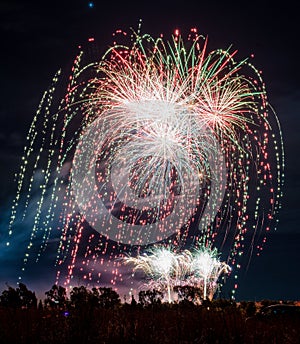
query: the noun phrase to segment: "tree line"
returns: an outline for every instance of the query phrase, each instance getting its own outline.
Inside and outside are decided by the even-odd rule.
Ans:
[[[45,292],[45,296],[44,300],[38,300],[34,291],[29,290],[25,284],[19,283],[17,289],[8,285],[7,289],[3,290],[0,296],[0,307],[19,308],[28,309],[33,308],[44,309],[78,309],[89,306],[93,308],[103,308],[105,309],[114,308],[122,305],[121,298],[119,294],[110,287],[94,287],[90,289],[82,285],[77,287],[73,287],[68,296],[66,288],[62,286],[54,284],[49,290]],[[225,307],[232,306],[237,307],[237,303],[232,300],[223,299],[205,300],[201,299],[202,294],[200,288],[189,286],[178,286],[174,288],[179,298],[175,303],[183,305],[196,305],[220,307]],[[164,303],[164,294],[162,291],[153,289],[139,291],[137,301],[132,294],[128,300],[125,295],[123,304],[142,307],[160,305]],[[238,303],[238,307],[248,316],[254,315],[258,310],[255,302],[251,301],[243,301]],[[260,302],[262,308],[272,304],[278,303],[278,301],[264,300]]]
[[[0,296],[0,307],[23,308],[49,308],[53,309],[57,308],[61,309],[70,307],[75,309],[88,304],[98,307],[108,308],[113,307],[121,303],[120,295],[110,287],[101,287],[89,289],[85,286],[73,287],[68,298],[66,288],[54,284],[50,290],[46,291],[44,300],[38,300],[34,291],[29,290],[25,284],[19,283],[18,287],[16,288],[9,286],[4,290]]]
[[[53,285],[45,294],[45,298],[38,301],[34,291],[29,290],[25,284],[20,282],[17,288],[7,286],[0,296],[0,342],[7,344],[40,344],[103,343],[113,344],[122,343],[160,344],[171,343],[213,343],[231,344],[240,343],[248,344],[259,343],[263,344],[276,343],[296,343],[299,338],[300,318],[295,316],[263,318],[254,316],[257,312],[257,304],[252,301],[235,302],[234,300],[225,299],[202,300],[199,305],[198,294],[202,292],[192,287],[182,287],[177,290],[179,297],[178,301],[170,303],[164,301],[164,293],[155,289],[149,290],[141,290],[136,299],[132,296],[122,302],[118,293],[110,287],[96,287],[89,289],[84,286],[73,287],[68,295],[66,289],[58,285]],[[279,301],[264,300],[262,307]]]

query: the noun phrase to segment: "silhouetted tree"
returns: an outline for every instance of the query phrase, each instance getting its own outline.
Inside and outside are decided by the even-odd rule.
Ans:
[[[137,301],[135,299],[133,294],[131,297],[131,306],[136,306],[137,305]]]
[[[162,292],[155,289],[151,290],[139,291],[139,303],[143,306],[153,305],[157,304],[161,304],[161,300],[162,301],[164,295],[163,292]]]
[[[51,289],[50,290],[45,292],[46,298],[44,301],[45,305],[54,308],[61,307],[59,308],[66,306],[67,301],[67,295],[66,290],[65,288],[61,286],[53,285]]]
[[[41,311],[44,309],[43,305],[42,300],[39,300],[38,306],[38,310]]]
[[[176,286],[174,287],[174,291],[178,294],[178,298],[179,302],[184,301],[184,302],[188,301],[196,304],[197,302],[198,304],[200,303],[200,299],[202,294],[200,288],[195,287],[186,285],[188,286]]]
[[[110,287],[101,287],[97,288],[95,287],[90,290],[83,286],[79,287],[74,287],[70,294],[70,299],[71,305],[76,308],[80,307],[84,305],[93,308],[111,308],[122,303],[119,294]]]
[[[90,302],[93,297],[93,295],[91,291],[89,290],[84,286],[79,286],[81,287],[74,287],[70,293],[70,301],[71,305],[75,307],[75,308],[79,308],[83,306],[85,306],[90,303]]]
[[[7,290],[5,290],[3,291],[1,296],[0,297],[0,302],[1,306],[7,307],[11,307],[16,308],[21,307],[21,300],[19,294],[17,290],[10,286],[8,286]]]
[[[98,288],[100,296],[99,297],[99,301],[100,307],[107,308],[111,308],[115,306],[120,304],[121,302],[120,298],[117,292],[112,289],[113,288],[107,287],[100,287]]]
[[[91,293],[88,298],[88,301],[90,305],[94,308],[99,308],[100,306],[100,293],[99,288],[95,287],[93,287],[91,291]]]
[[[17,308],[21,307],[28,308],[36,308],[37,306],[37,299],[35,294],[36,293],[29,290],[28,289],[25,284],[21,283],[19,283],[19,287],[15,289],[8,285],[8,289],[3,291],[1,296],[0,297],[0,303],[2,306],[9,307]]]
[[[19,287],[17,289],[17,293],[18,291],[21,301],[21,303],[22,307],[29,308],[37,308],[37,299],[35,293],[27,288],[25,284],[21,283],[19,283]]]

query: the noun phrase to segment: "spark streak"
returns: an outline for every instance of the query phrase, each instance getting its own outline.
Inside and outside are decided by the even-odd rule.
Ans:
[[[76,274],[80,274],[91,283],[100,283],[107,270],[112,272],[111,284],[124,281],[117,258],[125,252],[142,252],[148,246],[166,242],[182,249],[197,242],[206,247],[218,247],[232,268],[239,269],[241,256],[261,252],[271,229],[276,229],[282,196],[284,157],[282,137],[279,121],[268,102],[265,86],[260,72],[247,59],[237,61],[237,51],[219,49],[208,52],[208,40],[193,29],[186,40],[177,30],[170,40],[152,37],[148,34],[141,34],[141,26],[136,33],[133,29],[130,41],[125,44],[114,43],[101,57],[95,55],[90,62],[84,49],[80,49],[68,78],[60,70],[55,76],[51,85],[44,95],[30,128],[18,178],[16,195],[12,208],[8,232],[11,240],[21,229],[21,220],[33,224],[24,258],[23,271],[31,259],[33,247],[40,241],[40,247],[35,257],[38,261],[50,242],[58,241],[56,258],[57,276],[68,287]],[[205,275],[206,282],[213,273],[209,270],[206,275],[194,261],[194,277]],[[119,31],[117,37],[130,37]],[[224,266],[218,265],[216,276]]]

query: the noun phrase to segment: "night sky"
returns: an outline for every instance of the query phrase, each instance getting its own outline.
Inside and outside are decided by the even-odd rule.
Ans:
[[[0,212],[0,291],[6,288],[6,283],[15,286],[23,257],[19,250],[27,243],[28,231],[25,223],[23,230],[14,237],[15,242],[8,249],[3,245],[6,241],[10,210],[16,189],[14,176],[18,169],[27,133],[41,97],[57,70],[70,64],[75,56],[77,46],[87,41],[89,37],[94,37],[103,47],[104,52],[112,42],[112,33],[118,28],[129,31],[130,27],[136,27],[141,18],[143,31],[155,36],[162,32],[168,34],[178,28],[183,31],[197,26],[199,32],[208,37],[211,48],[227,48],[231,45],[238,50],[238,57],[242,59],[254,54],[253,65],[262,70],[269,100],[276,112],[281,124],[284,142],[286,163],[284,193],[277,231],[270,234],[267,244],[260,257],[253,258],[247,272],[240,278],[237,299],[248,300],[274,299],[300,300],[300,281],[299,267],[300,253],[300,229],[298,224],[300,187],[299,144],[300,79],[299,64],[300,58],[299,35],[300,34],[298,12],[292,1],[285,1],[278,4],[259,1],[237,2],[212,2],[194,1],[184,2],[154,1],[144,2],[138,5],[128,2],[94,1],[91,7],[88,1],[57,1],[45,2],[4,0],[0,2],[1,59],[0,148]],[[32,275],[24,281],[30,289],[43,292],[50,289],[53,283],[51,259],[43,258],[44,265],[30,268]]]

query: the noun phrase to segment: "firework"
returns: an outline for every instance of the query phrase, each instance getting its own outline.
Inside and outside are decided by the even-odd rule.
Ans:
[[[18,179],[16,196],[12,208],[9,230],[10,239],[20,228],[20,220],[33,223],[24,259],[23,270],[30,260],[37,241],[41,242],[35,259],[40,258],[50,242],[58,242],[56,264],[58,270],[57,281],[63,280],[67,287],[77,272],[89,283],[100,283],[110,270],[112,285],[123,281],[120,262],[117,258],[124,253],[140,252],[140,260],[146,247],[162,242],[174,245],[180,249],[199,243],[206,247],[216,247],[226,257],[226,261],[238,271],[243,253],[250,258],[255,250],[259,255],[267,239],[267,233],[277,225],[282,194],[284,157],[279,121],[268,103],[265,87],[261,75],[247,59],[240,61],[236,59],[237,51],[219,49],[208,52],[208,40],[193,29],[185,40],[177,30],[170,40],[142,33],[140,27],[125,44],[114,43],[99,60],[89,61],[86,52],[81,49],[74,62],[70,76],[66,79],[61,71],[56,74],[51,85],[44,95],[30,128]],[[174,272],[174,258],[170,253],[165,258],[165,267],[155,267],[165,278],[176,272],[178,278],[193,268],[193,279],[204,278],[205,283],[213,282],[226,267],[210,256],[211,265],[202,263],[206,252],[199,252],[198,260],[194,256],[192,265],[187,261],[188,253],[176,258],[177,266]],[[125,39],[130,36],[120,31],[119,35]],[[67,266],[67,273],[63,272],[63,266]]]
[[[223,273],[228,274],[231,270],[228,264],[219,260],[218,254],[217,250],[204,247],[195,248],[191,251],[185,250],[181,252],[177,252],[168,247],[159,246],[161,247],[153,248],[136,257],[126,256],[123,259],[125,264],[132,264],[134,272],[140,270],[145,274],[147,280],[146,285],[148,288],[150,284],[154,288],[160,290],[167,290],[168,298],[168,302],[172,302],[171,295],[171,288],[178,286],[191,286],[199,288],[203,290],[202,298],[205,300],[207,297],[207,290],[211,300],[216,290],[218,280]]]
[[[194,251],[190,265],[190,279],[199,287],[203,282],[203,299],[207,299],[207,289],[210,295],[211,300],[216,290],[218,280],[222,273],[227,274],[232,270],[227,263],[220,261],[218,257],[218,253],[216,249],[208,249],[204,247],[199,248],[194,250]]]
[[[137,257],[126,257],[124,260],[125,264],[134,264],[134,271],[138,270],[142,270],[152,282],[151,284],[153,287],[155,282],[155,289],[161,289],[156,286],[165,286],[167,290],[168,296],[168,301],[171,302],[171,287],[172,281],[177,274],[179,266],[178,260],[176,255],[169,248],[159,247],[155,249],[153,248],[149,252]]]

